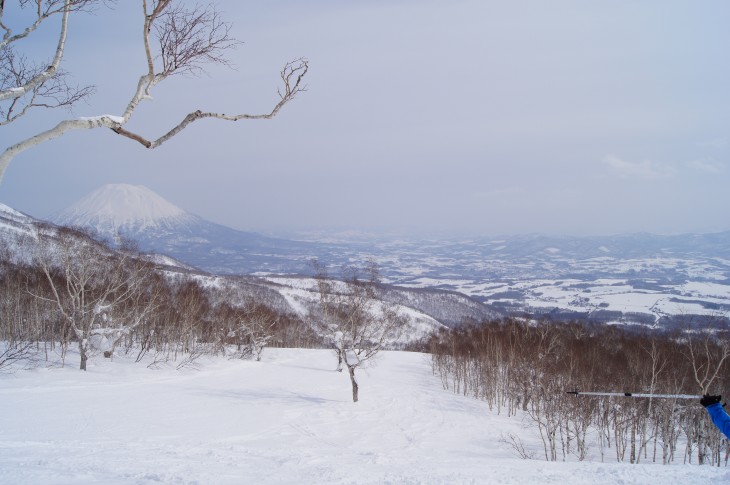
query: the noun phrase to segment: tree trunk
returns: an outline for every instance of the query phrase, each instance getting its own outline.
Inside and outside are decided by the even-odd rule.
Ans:
[[[636,458],[636,427],[633,421],[631,425],[630,444],[630,463],[633,464],[637,463]]]
[[[79,342],[80,362],[80,370],[85,371],[87,370],[87,362],[88,358],[86,350],[86,346],[84,344],[83,340]]]
[[[355,377],[355,367],[353,366],[349,366],[348,364],[348,369],[352,385],[352,390],[353,402],[358,402],[358,391],[359,389],[358,384]]]

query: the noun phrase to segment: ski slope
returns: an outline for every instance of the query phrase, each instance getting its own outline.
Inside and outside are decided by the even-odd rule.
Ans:
[[[539,459],[542,449],[536,430],[518,418],[491,413],[484,403],[443,391],[439,379],[431,374],[429,357],[418,353],[384,352],[373,367],[359,372],[360,402],[352,404],[349,376],[334,371],[334,355],[324,350],[265,349],[263,362],[219,359],[200,361],[197,369],[151,369],[116,356],[112,362],[99,357],[91,359],[88,373],[78,371],[72,354],[65,368],[39,369],[0,375],[0,478],[1,484],[382,484],[669,484],[728,483],[730,469],[691,465],[633,465],[598,461],[549,463]],[[500,438],[503,433],[516,433],[536,452],[536,460],[520,460]]]

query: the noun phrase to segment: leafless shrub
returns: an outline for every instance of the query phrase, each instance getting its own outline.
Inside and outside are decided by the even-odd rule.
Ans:
[[[519,457],[523,459],[530,460],[535,458],[535,454],[534,451],[528,450],[525,446],[520,437],[512,433],[502,433],[500,436],[499,442],[509,446],[515,454]]]
[[[26,368],[33,363],[35,355],[34,344],[31,342],[0,342],[0,373],[6,373],[14,371],[17,367]]]

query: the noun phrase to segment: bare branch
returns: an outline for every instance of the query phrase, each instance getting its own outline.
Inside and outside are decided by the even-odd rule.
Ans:
[[[45,142],[59,137],[68,132],[83,129],[91,129],[103,127],[112,128],[117,128],[120,124],[120,119],[107,115],[102,116],[90,118],[82,118],[62,121],[53,128],[33,136],[9,147],[0,155],[0,182],[11,160],[20,153],[30,148]]]
[[[229,121],[270,119],[274,118],[284,105],[295,98],[301,92],[306,91],[306,86],[301,83],[308,70],[308,60],[303,58],[287,63],[281,72],[281,77],[284,83],[283,89],[279,89],[280,100],[269,113],[252,115],[253,114],[241,114],[229,115],[221,113],[205,112],[198,110],[190,113],[177,125],[156,140],[149,140],[140,135],[119,127],[111,128],[114,132],[138,142],[147,148],[153,149],[161,145],[182,131],[193,122],[206,118],[212,118]]]
[[[0,48],[8,49],[10,44],[26,37],[36,30],[41,23],[49,17],[56,14],[62,14],[60,31],[53,59],[47,67],[29,79],[22,85],[7,89],[0,90],[0,101],[19,98],[31,92],[38,86],[55,76],[59,69],[64,52],[68,29],[68,18],[71,13],[82,9],[96,2],[93,0],[52,0],[46,1],[36,0],[35,4],[37,8],[37,18],[35,22],[21,33],[13,35],[11,30],[3,23],[2,28],[6,31],[0,44]],[[25,1],[20,1],[21,8],[31,2]]]
[[[221,20],[219,14],[211,4],[205,8],[198,6],[191,10],[187,10],[177,5],[159,13],[159,22],[154,23],[160,51],[159,56],[162,63],[161,75],[165,77],[176,74],[198,73],[202,71],[202,65],[208,63],[229,64],[224,55],[225,51],[234,47],[240,43],[230,36],[231,25]]]
[[[56,74],[32,87],[25,95],[7,100],[5,106],[0,105],[0,126],[9,124],[28,113],[31,109],[41,107],[46,108],[71,107],[77,102],[91,95],[95,89],[91,86],[82,87],[70,86],[67,82],[67,74],[63,71],[59,70]],[[17,56],[11,51],[7,49],[0,49],[0,90],[18,89],[29,85],[32,79],[42,74],[43,69],[33,66],[22,56]]]
[[[36,9],[34,22],[29,25],[20,32],[16,34],[4,22],[5,7],[3,2],[0,6],[0,27],[4,32],[2,40],[0,40],[0,47],[4,47],[26,38],[37,30],[42,23],[52,16],[59,14],[65,14],[74,12],[84,10],[91,5],[98,2],[98,0],[32,0],[18,0],[19,9],[23,9],[29,5],[33,5]]]
[[[704,330],[701,343],[696,342],[691,333],[688,333],[687,346],[688,357],[694,376],[695,381],[703,394],[707,394],[722,369],[724,364],[730,357],[730,342],[714,338],[712,334],[709,330]]]

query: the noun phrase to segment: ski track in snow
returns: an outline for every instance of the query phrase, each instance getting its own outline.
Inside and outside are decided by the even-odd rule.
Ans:
[[[610,462],[556,462],[518,459],[499,438],[502,433],[517,433],[539,455],[542,446],[536,431],[518,418],[491,413],[485,403],[443,390],[438,378],[432,375],[428,355],[386,351],[371,368],[358,370],[361,402],[352,404],[348,374],[335,372],[335,355],[325,350],[265,349],[263,362],[211,359],[201,363],[201,370],[148,369],[120,358],[110,361],[94,357],[86,374],[71,367],[22,371],[0,377],[0,484],[226,484],[259,483],[286,484],[593,484],[722,483],[730,480],[729,469],[690,465],[633,465]]]

